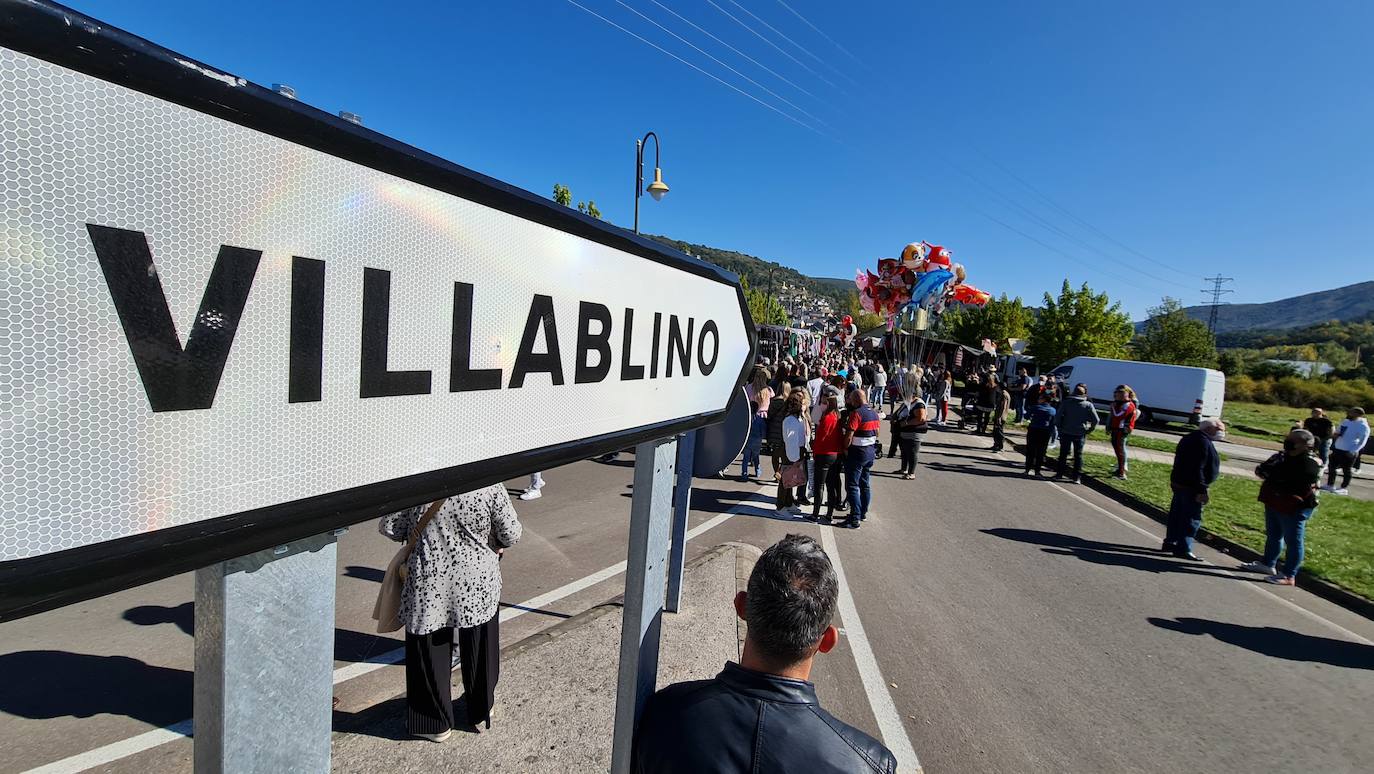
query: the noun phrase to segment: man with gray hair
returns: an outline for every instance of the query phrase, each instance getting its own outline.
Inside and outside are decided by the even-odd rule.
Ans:
[[[745,591],[735,595],[735,613],[749,625],[739,665],[730,661],[715,679],[674,684],[657,692],[647,704],[634,740],[633,771],[639,774],[666,772],[896,772],[895,756],[877,740],[833,717],[821,708],[809,678],[816,653],[828,653],[838,642],[838,631],[832,622],[838,598],[838,580],[827,555],[813,538],[792,533],[763,552],[752,571]]]
[[[1172,497],[1167,520],[1166,535],[1161,548],[1179,558],[1191,561],[1203,561],[1192,552],[1194,540],[1202,523],[1203,507],[1209,501],[1208,488],[1219,476],[1220,459],[1212,441],[1225,438],[1225,424],[1219,419],[1208,418],[1200,420],[1198,429],[1184,435],[1177,444],[1171,475]]]

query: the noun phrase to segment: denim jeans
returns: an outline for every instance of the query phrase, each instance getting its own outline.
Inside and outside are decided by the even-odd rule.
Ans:
[[[1015,422],[1019,423],[1023,421],[1025,417],[1024,408],[1025,408],[1024,391],[1015,391],[1011,393],[1011,407],[1015,413]]]
[[[1061,435],[1057,469],[1058,474],[1062,476],[1068,475],[1067,460],[1070,451],[1073,451],[1073,479],[1081,478],[1082,466],[1082,458],[1084,443],[1084,437],[1080,435]]]
[[[1276,564],[1280,551],[1287,547],[1283,566],[1279,574],[1289,577],[1295,577],[1301,565],[1304,556],[1306,523],[1313,513],[1313,509],[1303,509],[1295,513],[1287,514],[1265,507],[1266,542],[1262,562],[1272,567]]]
[[[1123,475],[1127,472],[1128,462],[1128,455],[1127,450],[1129,434],[1129,430],[1110,430],[1110,439],[1116,458],[1117,464],[1117,468],[1116,472]]]
[[[1203,505],[1197,501],[1197,493],[1189,491],[1174,491],[1168,513],[1165,542],[1178,554],[1191,553],[1196,536],[1202,522]]]
[[[1327,475],[1327,486],[1333,486],[1338,472],[1342,474],[1341,488],[1348,488],[1352,478],[1352,466],[1356,457],[1352,453],[1338,449],[1334,449],[1330,452]]]
[[[870,473],[875,460],[875,446],[851,446],[846,454],[844,463],[846,484],[849,499],[851,520],[862,520],[866,517],[871,499]]]
[[[761,474],[761,457],[762,439],[757,439],[751,438],[746,445],[741,460],[741,477],[748,477],[748,469],[751,464],[754,468],[756,476]]]

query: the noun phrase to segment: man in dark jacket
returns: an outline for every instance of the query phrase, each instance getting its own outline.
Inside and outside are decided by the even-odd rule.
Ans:
[[[1201,525],[1203,507],[1209,500],[1208,490],[1219,474],[1219,456],[1212,441],[1225,439],[1225,425],[1220,419],[1202,419],[1197,429],[1184,436],[1177,444],[1171,475],[1172,496],[1165,537],[1161,550],[1169,552],[1180,558],[1192,561],[1203,561],[1192,552],[1193,542]]]
[[[832,621],[838,597],[838,580],[828,557],[814,539],[793,533],[765,551],[754,566],[746,591],[735,596],[735,612],[749,625],[740,664],[729,663],[715,679],[674,684],[657,692],[647,704],[634,740],[633,771],[637,774],[716,772],[837,772],[895,772],[897,759],[879,741],[831,716],[819,706],[813,684],[808,681],[816,652],[829,652],[838,641],[838,632]]]
[[[1069,452],[1073,451],[1073,471],[1071,481],[1076,484],[1081,482],[1082,456],[1085,438],[1099,425],[1099,419],[1096,409],[1088,397],[1086,384],[1078,383],[1074,388],[1072,396],[1063,400],[1058,408],[1055,420],[1060,442],[1057,469],[1054,479],[1066,477],[1068,468],[1067,464]]]

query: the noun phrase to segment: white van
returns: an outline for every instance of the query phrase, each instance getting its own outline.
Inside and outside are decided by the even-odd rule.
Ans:
[[[1049,372],[1063,380],[1069,391],[1077,383],[1086,383],[1091,401],[1101,409],[1110,407],[1115,387],[1128,384],[1137,394],[1143,423],[1154,421],[1184,421],[1195,425],[1202,417],[1221,417],[1225,388],[1225,375],[1219,371],[1205,368],[1090,357],[1074,357]]]

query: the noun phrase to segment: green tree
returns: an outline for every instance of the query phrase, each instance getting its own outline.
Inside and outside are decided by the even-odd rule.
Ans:
[[[765,292],[751,288],[746,278],[741,277],[741,283],[749,310],[755,324],[761,324],[785,326],[789,325],[790,320],[785,308],[776,298],[768,296]]]
[[[602,215],[600,210],[596,206],[594,201],[589,200],[585,202],[579,202],[577,205],[577,209],[581,212],[597,219],[601,219]]]
[[[553,189],[553,199],[559,204],[565,206],[571,206],[572,202],[572,196],[569,188],[561,183],[555,183]]]
[[[1053,368],[1070,358],[1080,356],[1123,358],[1127,356],[1127,346],[1133,336],[1133,326],[1128,315],[1120,310],[1120,304],[1111,302],[1106,293],[1094,293],[1085,282],[1078,290],[1073,290],[1066,278],[1057,299],[1045,293],[1044,306],[1031,325],[1028,353],[1035,356],[1042,371]]]
[[[980,347],[984,337],[991,340],[998,346],[998,351],[1005,354],[1010,352],[1009,339],[1023,339],[1029,335],[1033,317],[1019,296],[1009,300],[1005,293],[1000,298],[992,300],[982,307],[966,307],[950,310],[941,317],[942,330],[954,340],[967,346]]]
[[[1149,318],[1133,342],[1136,356],[1142,361],[1209,368],[1216,368],[1218,361],[1215,337],[1204,323],[1187,315],[1179,301],[1165,296],[1160,305],[1149,310]]]

